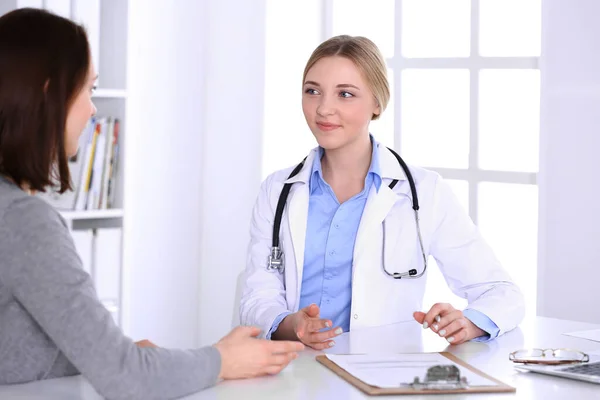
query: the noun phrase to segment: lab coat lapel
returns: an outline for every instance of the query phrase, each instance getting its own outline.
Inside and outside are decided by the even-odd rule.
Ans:
[[[379,159],[381,175],[383,179],[379,192],[373,184],[370,189],[369,194],[363,213],[357,234],[355,245],[353,266],[357,264],[357,260],[360,260],[367,247],[368,242],[377,236],[377,229],[381,230],[383,222],[398,200],[406,196],[410,189],[405,173],[395,157],[386,147],[378,143],[379,149]],[[398,181],[394,189],[389,188],[389,184],[396,178]]]
[[[309,203],[309,184],[297,184],[293,194],[289,202],[289,208],[288,217],[293,250],[297,276],[296,286],[299,300],[300,292],[303,274],[304,256]],[[297,307],[298,301],[295,302]]]
[[[378,193],[374,185],[370,189],[369,195],[365,206],[357,234],[354,253],[354,259],[360,259],[362,253],[366,248],[367,242],[374,237],[374,233],[376,229],[381,229],[381,224],[399,198],[400,197],[383,182]]]
[[[291,246],[293,249],[293,254],[286,254],[289,265],[291,260],[289,257],[293,257],[295,263],[297,279],[296,283],[297,295],[295,308],[298,305],[303,274],[305,244],[309,203],[309,186],[310,174],[313,162],[318,153],[316,149],[313,149],[305,161],[304,166],[296,176],[285,181],[284,183],[293,183],[288,200],[288,225],[290,230],[291,242]]]

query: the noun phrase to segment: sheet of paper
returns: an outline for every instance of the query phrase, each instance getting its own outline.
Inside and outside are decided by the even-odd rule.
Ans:
[[[566,333],[563,334],[566,335],[576,337],[593,341],[600,342],[600,329],[596,329],[594,330],[589,330]]]
[[[470,371],[437,353],[414,353],[410,354],[344,355],[326,355],[329,359],[355,377],[372,386],[383,388],[394,388],[406,383],[412,383],[417,375],[422,381],[426,375],[427,369],[435,365],[455,365],[460,369],[461,377],[466,376],[469,386],[497,386],[497,384]]]

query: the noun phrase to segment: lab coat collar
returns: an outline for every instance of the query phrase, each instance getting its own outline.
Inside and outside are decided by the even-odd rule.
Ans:
[[[381,178],[383,179],[387,178],[389,179],[406,180],[407,178],[405,173],[395,157],[383,144],[375,141],[374,143],[378,146],[379,154],[379,162]],[[291,183],[302,182],[306,184],[310,181],[310,177],[315,157],[319,157],[319,147],[315,147],[308,155],[300,172],[295,176],[284,181],[284,184]]]
[[[376,143],[379,147],[379,158],[381,174],[381,178],[387,178],[393,180],[395,179],[400,180],[408,180],[404,171],[396,158],[386,146],[378,142]]]
[[[289,183],[292,184],[298,182],[308,183],[309,182],[313,164],[315,157],[318,157],[318,153],[319,147],[312,149],[308,155],[305,160],[302,168],[299,173],[292,177],[284,181],[284,185]]]

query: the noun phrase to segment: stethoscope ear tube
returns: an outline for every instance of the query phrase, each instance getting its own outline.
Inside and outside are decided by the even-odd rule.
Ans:
[[[390,277],[394,279],[416,279],[422,277],[425,273],[427,269],[427,255],[425,254],[419,222],[418,210],[414,210],[415,219],[416,225],[416,229],[419,241],[420,248],[423,259],[423,269],[419,274],[417,269],[410,269],[409,271],[402,273],[395,272],[393,273],[388,272],[386,265],[386,251],[385,247],[386,239],[386,224],[385,219],[382,223],[383,236],[382,239],[382,267],[385,274]]]
[[[395,157],[404,171],[410,186],[413,206],[413,210],[418,211],[419,209],[419,204],[418,199],[415,182],[409,169],[407,165],[397,152],[392,149],[388,147],[388,149]],[[391,190],[395,186],[398,180],[394,180],[390,185]]]

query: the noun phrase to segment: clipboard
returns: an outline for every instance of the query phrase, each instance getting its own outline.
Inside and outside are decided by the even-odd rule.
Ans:
[[[357,378],[339,366],[324,355],[320,355],[316,356],[316,360],[321,364],[349,383],[368,395],[388,395],[447,394],[472,393],[512,393],[516,392],[516,388],[508,385],[490,376],[468,364],[451,353],[447,352],[440,352],[439,354],[466,369],[497,384],[497,386],[474,386],[466,388],[454,389],[417,389],[410,387],[386,388],[382,388],[370,385]]]

